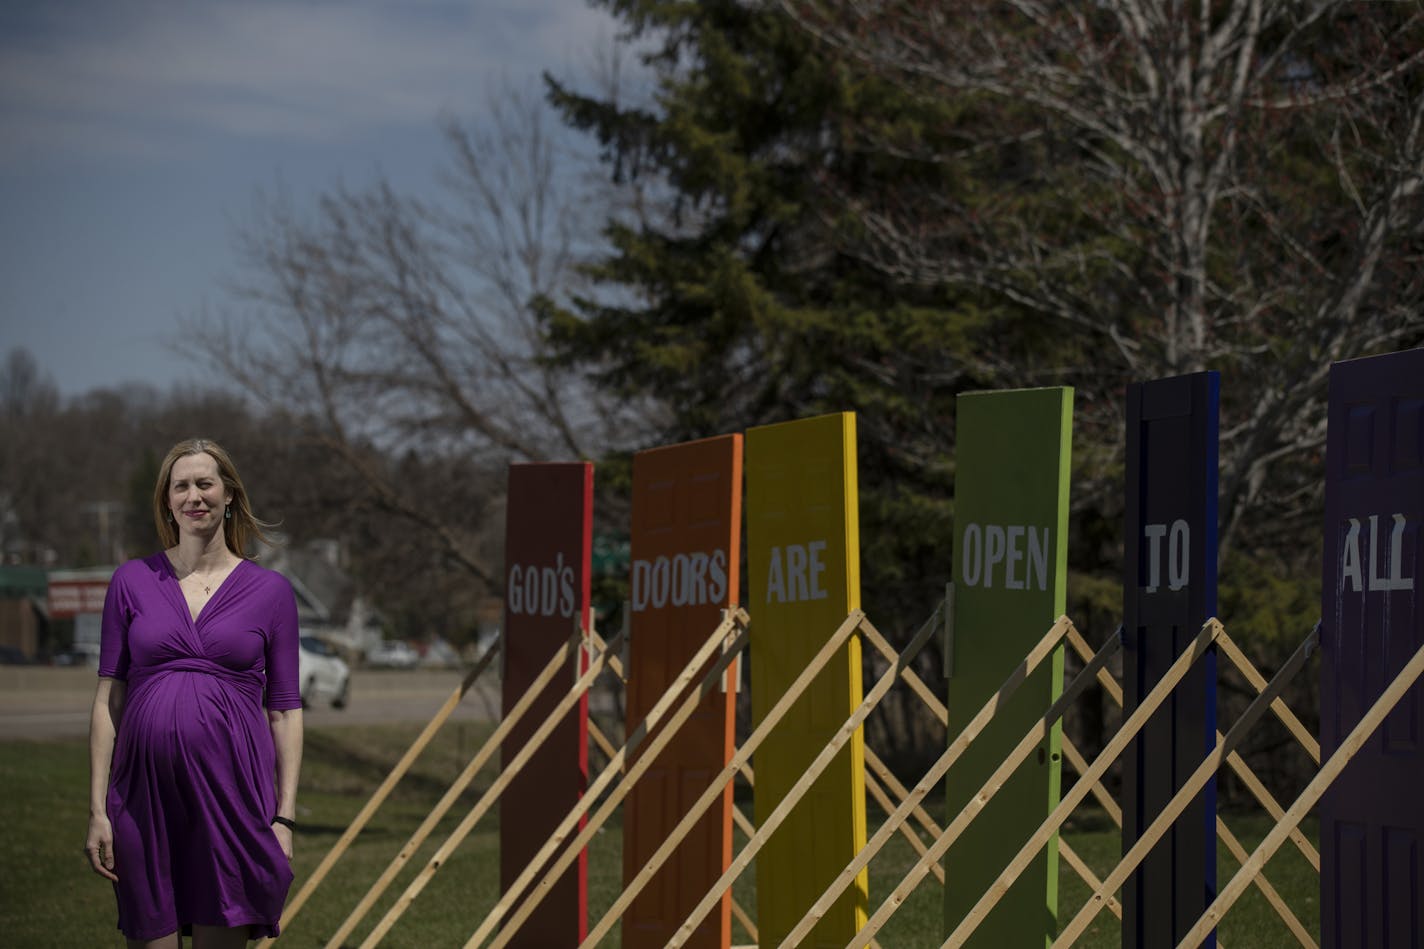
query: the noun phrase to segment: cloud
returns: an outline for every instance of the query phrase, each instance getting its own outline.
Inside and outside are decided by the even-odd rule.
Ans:
[[[544,68],[560,69],[614,29],[607,17],[579,0],[340,0],[83,0],[72,3],[36,3],[7,14],[0,26],[0,161],[40,161],[79,154],[141,156],[171,154],[197,138],[215,134],[235,138],[335,142],[395,126],[428,125],[440,112],[469,112],[491,78],[526,76]]]

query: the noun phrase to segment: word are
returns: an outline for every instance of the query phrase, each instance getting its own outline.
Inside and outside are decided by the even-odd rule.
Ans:
[[[965,526],[962,537],[960,555],[961,577],[965,585],[972,587],[994,588],[995,582],[995,568],[1002,565],[1002,586],[1011,590],[1033,589],[1043,591],[1047,589],[1047,570],[1050,545],[1050,528],[1021,525],[982,525],[972,523]]]
[[[639,611],[651,607],[721,604],[727,595],[727,553],[719,548],[711,552],[679,553],[671,557],[659,556],[650,561],[645,559],[635,560],[632,565],[632,609]]]
[[[1170,535],[1168,524],[1147,524],[1143,530],[1148,556],[1147,583],[1144,588],[1146,593],[1157,593],[1162,581],[1163,539],[1167,538],[1167,577],[1169,589],[1174,592],[1183,589],[1189,583],[1190,539],[1190,527],[1185,520],[1177,519],[1170,526]]]
[[[560,552],[553,567],[545,566],[541,567],[516,564],[510,567],[505,600],[508,611],[514,615],[570,618],[574,616],[576,604],[574,588],[575,574],[573,568],[564,564],[564,556]]]
[[[1379,515],[1368,516],[1369,562],[1368,591],[1410,590],[1414,588],[1413,577],[1403,577],[1403,540],[1407,521],[1403,513],[1396,513],[1391,516],[1394,523],[1390,535],[1389,576],[1381,576],[1382,559],[1379,555]],[[1352,592],[1362,592],[1365,581],[1360,540],[1362,522],[1356,518],[1348,518],[1349,527],[1343,544],[1340,573],[1342,580]]]
[[[821,556],[827,545],[822,539],[803,545],[790,545],[770,548],[766,584],[766,602],[796,602],[828,599],[829,591],[821,586],[821,575],[827,568]]]

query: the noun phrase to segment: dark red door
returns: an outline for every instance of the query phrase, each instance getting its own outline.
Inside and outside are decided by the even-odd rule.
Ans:
[[[578,629],[587,629],[589,622],[593,466],[590,462],[515,464],[509,466],[505,552],[506,572],[502,715],[507,716],[553,657]],[[499,799],[501,894],[513,884],[564,818],[578,803],[587,785],[587,693],[553,730]],[[574,949],[587,935],[587,854],[584,850],[551,889],[539,908],[507,943],[513,949]],[[501,746],[501,767],[507,767],[558,704],[583,668],[582,658],[574,660],[540,694]]]

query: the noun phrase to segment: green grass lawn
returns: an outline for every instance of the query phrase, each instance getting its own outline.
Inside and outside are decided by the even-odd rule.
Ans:
[[[7,820],[0,842],[0,930],[7,948],[119,946],[111,886],[91,873],[81,852],[87,817],[87,752],[83,740],[0,743],[0,781]],[[278,942],[284,947],[322,947],[409,837],[482,741],[487,730],[471,724],[448,725]],[[308,729],[300,804],[295,893],[419,730],[415,725]],[[462,946],[495,901],[498,889],[497,812],[494,808],[419,895],[381,945],[416,948]],[[937,947],[941,940],[941,889],[931,874],[880,933],[883,949]],[[1229,913],[1219,932],[1227,947],[1291,945],[1293,941],[1284,925],[1254,887]],[[357,946],[492,781],[492,767],[463,797],[346,943]],[[1317,875],[1289,844],[1267,867],[1268,876],[1309,930],[1318,932]],[[590,925],[596,922],[619,894],[621,827],[614,820],[589,845]],[[1107,873],[1120,849],[1117,830],[1099,811],[1083,810],[1065,830],[1065,838],[1100,875]],[[915,861],[910,846],[898,835],[870,866],[870,908],[872,913]],[[1086,900],[1089,891],[1065,865],[1060,865],[1060,921],[1066,923]],[[1265,816],[1244,815],[1227,819],[1249,851],[1270,827]],[[1081,945],[1119,946],[1116,919],[1104,911]],[[737,882],[733,895],[750,914],[755,915],[754,864]],[[1235,863],[1223,855],[1218,872],[1223,885],[1236,870]],[[733,944],[752,942],[735,922]],[[871,832],[882,816],[872,805]],[[618,946],[616,928],[603,945]],[[938,818],[938,799],[928,809]]]

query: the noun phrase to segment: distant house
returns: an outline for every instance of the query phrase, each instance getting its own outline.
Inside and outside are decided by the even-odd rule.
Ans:
[[[352,654],[363,653],[378,646],[382,639],[380,617],[360,593],[354,580],[342,566],[342,547],[336,540],[318,540],[299,545],[287,545],[268,549],[262,553],[260,563],[284,574],[291,583],[297,600],[299,620],[303,634],[317,636]]]
[[[42,630],[48,619],[48,583],[45,568],[33,566],[0,566],[0,645],[17,651],[27,659],[33,659],[39,651]]]
[[[97,664],[99,657],[103,606],[114,566],[71,569],[52,569],[47,571],[47,583],[48,619],[72,619],[74,623],[73,652],[85,655],[90,663]]]
[[[108,584],[114,568],[110,566],[76,569],[48,569],[42,566],[0,565],[0,644],[11,657],[17,654],[25,660],[46,659],[63,645],[57,641],[53,625],[56,620],[73,620],[73,652],[87,656],[91,662],[98,662],[101,617]]]
[[[36,658],[51,620],[73,619],[74,625],[73,649],[97,663],[103,603],[115,566],[74,569],[52,569],[24,566],[0,566],[0,646],[11,647],[30,659]],[[297,601],[301,634],[314,635],[353,653],[364,652],[382,642],[380,618],[357,590],[355,582],[340,565],[340,547],[335,541],[317,541],[300,546],[269,548],[260,553],[260,564],[280,572],[291,582]]]

